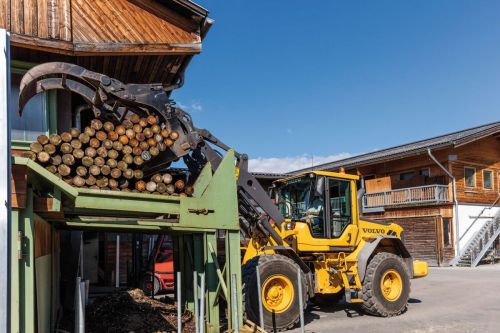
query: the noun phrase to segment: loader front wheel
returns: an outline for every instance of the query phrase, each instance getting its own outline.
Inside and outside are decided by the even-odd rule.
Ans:
[[[406,310],[408,302],[410,290],[410,280],[408,271],[402,259],[398,256],[391,253],[381,252],[375,255],[368,264],[363,285],[363,303],[362,307],[364,311],[370,314],[385,317],[395,316],[401,314]]]
[[[244,303],[246,316],[255,323],[259,323],[259,311],[256,267],[259,267],[261,286],[260,292],[262,301],[265,328],[270,331],[283,331],[291,328],[298,322],[300,317],[297,272],[296,264],[290,258],[280,255],[264,255],[259,257],[254,258],[245,264],[243,268],[244,294]],[[302,273],[302,282],[303,297],[302,301],[305,307],[307,291],[304,275]]]

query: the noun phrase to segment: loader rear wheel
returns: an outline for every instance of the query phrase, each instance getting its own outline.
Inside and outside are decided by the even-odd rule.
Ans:
[[[259,324],[259,312],[256,267],[259,266],[261,285],[261,296],[263,305],[264,325],[267,330],[283,331],[291,328],[299,321],[300,317],[298,298],[297,266],[294,261],[287,257],[280,255],[264,255],[259,257],[255,257],[246,263],[243,267],[243,294],[245,313],[248,319]],[[302,301],[305,309],[307,291],[305,278],[302,273],[302,282],[303,297]]]
[[[362,290],[364,302],[362,306],[363,310],[370,314],[385,317],[395,316],[401,314],[406,310],[408,302],[410,290],[410,283],[409,274],[405,264],[400,257],[391,253],[381,252],[375,255],[368,264]]]

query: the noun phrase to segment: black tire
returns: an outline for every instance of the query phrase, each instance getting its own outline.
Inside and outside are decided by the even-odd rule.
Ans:
[[[282,331],[290,329],[297,324],[300,319],[300,312],[298,300],[297,267],[296,263],[288,257],[281,255],[276,254],[272,255],[265,255],[253,258],[244,265],[242,270],[243,276],[243,297],[245,314],[247,318],[255,323],[259,323],[259,312],[257,288],[256,267],[259,266],[261,285],[262,289],[270,277],[278,275],[287,277],[293,286],[293,299],[288,307],[284,312],[274,314],[263,306],[264,324],[266,330],[271,331]],[[308,291],[304,274],[302,274],[302,285],[303,297],[302,301],[305,309],[307,300]]]
[[[153,291],[153,295],[157,295],[160,290],[160,283],[159,279],[155,276],[154,277],[153,282],[151,280],[152,276],[151,275],[147,275],[143,278],[142,283],[142,288],[146,296],[147,295],[151,295],[151,282],[153,283]]]
[[[391,253],[381,252],[375,255],[368,264],[362,290],[362,297],[364,301],[362,305],[363,310],[369,314],[385,317],[397,316],[406,311],[410,292],[410,280],[408,271],[404,262],[400,257]],[[383,294],[381,283],[383,275],[392,271],[398,273],[401,279],[402,289],[398,296],[391,300],[387,299]]]

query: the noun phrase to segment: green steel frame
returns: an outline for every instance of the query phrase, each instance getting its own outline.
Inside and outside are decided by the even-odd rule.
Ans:
[[[237,279],[238,318],[241,328],[243,323],[242,312],[240,238],[234,152],[230,150],[214,174],[211,165],[207,164],[194,185],[193,197],[169,196],[83,189],[72,187],[33,161],[20,157],[13,157],[13,165],[22,165],[27,167],[28,189],[27,205],[25,209],[12,211],[12,239],[19,239],[12,246],[11,252],[13,265],[12,272],[13,290],[11,294],[12,323],[18,323],[19,327],[13,325],[11,332],[36,332],[35,283],[33,245],[35,239],[33,201],[34,194],[53,198],[52,211],[63,213],[64,218],[46,219],[55,227],[60,226],[81,230],[89,228],[96,230],[115,230],[130,232],[168,233],[174,237],[176,262],[176,270],[182,272],[183,302],[188,309],[193,309],[194,305],[192,286],[193,271],[203,274],[206,280],[205,304],[206,314],[206,332],[220,332],[220,299],[225,299],[229,310],[231,307],[231,275],[236,273]],[[223,267],[219,267],[217,252],[217,234],[224,234],[224,253],[225,263]],[[227,311],[228,329],[232,329],[232,311]]]

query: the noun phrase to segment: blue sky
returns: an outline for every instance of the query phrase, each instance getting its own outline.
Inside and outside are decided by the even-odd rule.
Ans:
[[[197,1],[208,10],[215,23],[204,41],[202,53],[194,58],[187,72],[185,86],[172,96],[192,113],[196,126],[207,128],[229,145],[251,156],[253,170],[280,171],[310,165],[312,155],[315,163],[376,150],[482,124],[500,120],[500,1],[461,1],[457,0],[421,1],[242,1]]]

